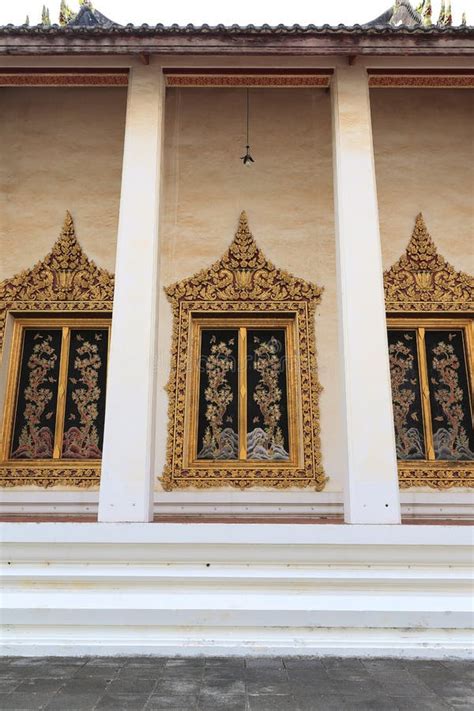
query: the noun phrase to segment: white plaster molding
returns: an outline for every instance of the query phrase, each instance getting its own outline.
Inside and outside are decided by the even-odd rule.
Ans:
[[[237,516],[242,518],[253,516],[289,517],[310,516],[341,516],[343,512],[342,492],[297,492],[249,491],[245,492],[211,491],[199,492],[179,491],[175,492],[155,492],[154,514],[175,515]],[[14,490],[2,489],[0,493],[0,515],[20,514],[47,515],[78,514],[97,515],[98,491]],[[405,492],[400,493],[402,515],[416,518],[470,520],[474,520],[474,497],[469,491],[455,492]]]
[[[471,647],[468,630],[472,619],[472,532],[467,526],[391,526],[219,524],[121,524],[9,523],[2,526],[4,654],[115,654],[138,653],[171,654],[308,654],[315,653],[411,656],[467,656]]]

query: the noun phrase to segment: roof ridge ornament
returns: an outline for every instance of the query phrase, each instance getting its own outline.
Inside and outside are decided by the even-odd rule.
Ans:
[[[410,311],[427,312],[446,312],[453,311],[466,312],[474,309],[474,278],[466,273],[456,270],[440,255],[427,229],[422,213],[418,213],[414,229],[405,252],[391,268],[384,272],[384,281],[386,308],[387,312],[406,312]]]
[[[432,23],[432,11],[431,0],[424,0],[422,11],[422,22],[425,27],[431,27]]]

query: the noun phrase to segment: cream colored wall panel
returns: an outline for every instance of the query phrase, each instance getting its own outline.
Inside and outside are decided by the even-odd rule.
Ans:
[[[372,117],[384,267],[389,268],[405,250],[413,229],[417,212],[423,212],[428,229],[440,253],[457,269],[474,273],[474,251],[473,247],[474,229],[474,92],[467,90],[406,90],[378,89],[371,92]]]
[[[334,222],[333,207],[330,95],[320,90],[250,90],[250,144],[255,163],[251,168],[245,168],[239,158],[245,153],[246,95],[243,89],[168,90],[165,136],[165,176],[162,232],[161,282],[165,286],[189,276],[220,258],[232,240],[241,210],[247,210],[251,230],[264,253],[274,264],[306,280],[315,282],[325,289],[316,319],[319,377],[324,389],[320,399],[323,463],[330,480],[326,490],[340,490],[338,383],[335,362],[337,343]],[[160,402],[157,427],[158,448],[157,472],[163,469],[166,434],[166,398],[164,388],[169,372],[169,346],[171,339],[171,309],[162,293],[160,307],[160,351],[159,356]]]
[[[37,89],[1,89],[0,135],[0,279],[6,278],[21,270],[31,266],[49,251],[60,232],[67,208],[73,216],[79,240],[86,253],[101,266],[113,271],[114,267],[125,117],[126,89],[109,88]]]

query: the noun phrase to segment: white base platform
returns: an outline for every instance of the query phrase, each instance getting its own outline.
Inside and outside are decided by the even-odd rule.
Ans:
[[[237,655],[308,654],[450,658],[468,658],[472,649],[472,529],[467,526],[381,526],[254,524],[105,524],[83,523],[3,523],[3,653],[13,655],[148,654],[171,655]]]

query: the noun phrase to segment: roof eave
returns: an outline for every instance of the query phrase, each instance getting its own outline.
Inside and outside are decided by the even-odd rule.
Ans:
[[[138,54],[161,55],[276,55],[319,55],[454,56],[472,56],[474,52],[474,28],[470,27],[448,31],[429,32],[408,30],[383,32],[358,28],[357,32],[350,28],[327,31],[283,32],[256,33],[243,31],[234,33],[218,31],[158,32],[134,32],[127,27],[122,31],[106,32],[102,31],[76,32],[32,32],[10,27],[0,29],[0,55],[129,55]]]

